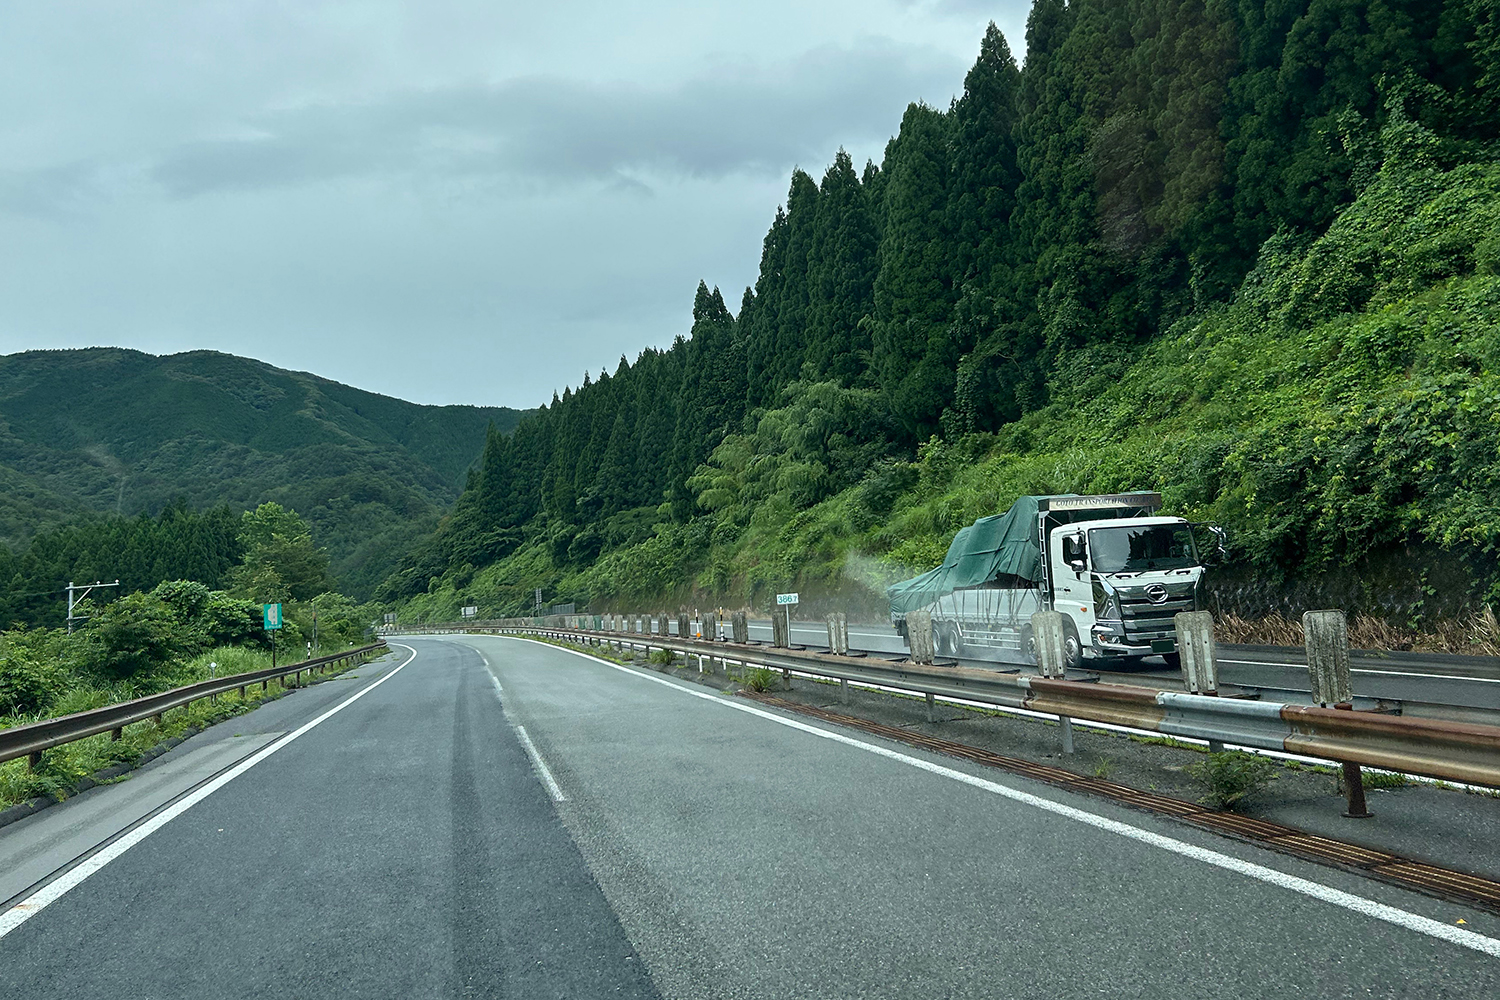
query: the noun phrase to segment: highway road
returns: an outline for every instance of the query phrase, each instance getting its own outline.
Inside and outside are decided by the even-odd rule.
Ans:
[[[15,896],[0,915],[5,995],[21,997],[961,997],[1470,997],[1500,994],[1500,918],[1275,854],[1112,805],[777,712],[715,690],[512,637],[395,638],[396,654],[350,679],[317,685],[201,735],[134,777],[0,830],[0,893]],[[17,885],[85,841],[117,838],[78,867],[65,861],[46,887]]]

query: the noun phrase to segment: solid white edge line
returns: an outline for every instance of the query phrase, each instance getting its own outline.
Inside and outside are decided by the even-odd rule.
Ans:
[[[731,700],[721,695],[692,690],[677,683],[579,651],[518,636],[494,636],[543,645],[579,656],[638,678],[657,683],[689,695],[906,764],[1096,828],[1313,898],[1384,922],[1500,959],[1500,940],[1290,874],[1172,838],[900,752]]]
[[[513,727],[523,747],[532,760],[535,770],[543,782],[554,802],[564,802],[568,800],[538,750],[522,725],[517,724]]]
[[[101,850],[0,915],[0,940],[165,825],[233,780],[387,681],[416,658],[417,650],[403,644],[392,643],[411,652],[408,659],[369,685],[307,723],[249,757],[228,771],[168,806]]]

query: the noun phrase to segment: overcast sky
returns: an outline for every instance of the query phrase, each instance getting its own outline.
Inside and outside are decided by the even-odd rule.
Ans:
[[[756,274],[761,242],[797,164],[818,178],[839,147],[876,162],[910,100],[946,108],[976,56],[985,23],[994,19],[1021,56],[1027,0],[753,0],[737,3],[553,0],[549,2],[211,2],[134,4],[51,1],[4,4],[0,18],[0,352],[116,344],[161,354],[209,347],[420,402],[532,406],[619,359],[687,333],[698,279],[720,287],[733,310]]]

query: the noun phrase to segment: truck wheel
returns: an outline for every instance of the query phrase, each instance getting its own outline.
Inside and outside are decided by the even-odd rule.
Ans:
[[[1067,669],[1080,669],[1083,660],[1081,643],[1075,627],[1070,620],[1065,620],[1064,654],[1065,658],[1065,665]]]
[[[1181,670],[1181,653],[1168,653],[1163,655],[1163,659],[1170,670]]]
[[[1019,643],[1021,656],[1024,662],[1031,665],[1036,665],[1038,661],[1037,647],[1033,629],[1030,625],[1026,625],[1021,629]]]

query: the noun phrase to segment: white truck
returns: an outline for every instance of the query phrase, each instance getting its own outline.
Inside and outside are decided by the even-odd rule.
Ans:
[[[888,588],[893,625],[905,639],[907,612],[931,612],[935,645],[940,655],[1036,660],[1030,617],[1037,610],[1056,610],[1064,615],[1066,659],[1071,668],[1087,660],[1125,660],[1160,654],[1174,667],[1178,661],[1173,617],[1179,611],[1202,610],[1204,572],[1225,550],[1222,530],[1158,514],[1162,500],[1158,493],[1141,492],[1095,496],[1062,495],[1019,498],[1006,514],[981,519],[957,534],[941,567]]]

